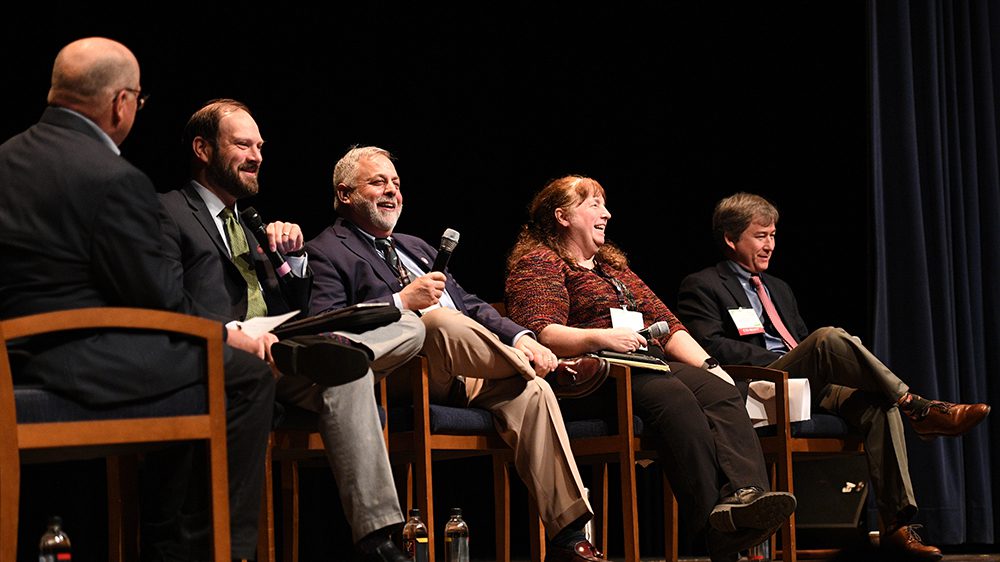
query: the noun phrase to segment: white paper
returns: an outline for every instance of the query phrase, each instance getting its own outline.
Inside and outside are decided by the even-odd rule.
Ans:
[[[776,424],[775,384],[768,381],[752,381],[746,406],[747,411],[754,427],[758,427]],[[789,400],[789,422],[796,422],[811,419],[811,391],[808,379],[802,378],[790,378],[788,382]]]
[[[240,329],[252,338],[256,338],[266,333],[270,332],[275,328],[299,313],[299,309],[288,313],[276,316],[270,316],[256,317],[246,321],[232,321],[226,324],[227,327]]]

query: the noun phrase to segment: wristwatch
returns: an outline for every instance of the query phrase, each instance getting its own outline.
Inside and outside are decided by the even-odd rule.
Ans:
[[[704,362],[701,367],[702,369],[709,370],[719,367],[720,365],[719,361],[713,357],[709,356],[711,357],[706,358]]]

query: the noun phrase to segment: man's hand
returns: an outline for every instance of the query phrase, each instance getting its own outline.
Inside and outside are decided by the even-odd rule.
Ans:
[[[543,377],[555,369],[558,365],[558,358],[553,352],[533,338],[527,335],[522,335],[513,346],[522,351],[532,364],[537,375]]]
[[[271,362],[270,353],[270,345],[279,340],[273,333],[267,333],[257,338],[252,338],[243,331],[237,328],[227,328],[228,335],[226,343],[232,347],[242,350],[255,355],[259,358],[266,361]]]
[[[266,226],[266,231],[270,247],[272,251],[276,251],[283,255],[301,250],[304,245],[304,237],[301,228],[295,223],[277,221],[271,223]]]
[[[439,303],[444,291],[446,278],[445,274],[441,272],[430,272],[415,279],[399,293],[401,303],[404,309],[413,310],[420,310]]]

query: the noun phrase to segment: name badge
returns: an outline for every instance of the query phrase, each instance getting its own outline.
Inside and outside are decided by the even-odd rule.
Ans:
[[[736,309],[729,309],[728,311],[737,328],[739,334],[743,336],[764,333],[765,331],[760,319],[752,308],[740,308]]]
[[[632,311],[619,308],[610,308],[612,323],[613,328],[629,328],[638,331],[644,328],[642,312]],[[647,349],[645,345],[639,348],[644,351]]]

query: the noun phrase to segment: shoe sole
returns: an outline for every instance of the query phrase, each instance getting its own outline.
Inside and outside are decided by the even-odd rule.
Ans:
[[[358,380],[368,372],[370,363],[367,353],[361,349],[327,340],[304,345],[289,342],[285,345],[272,345],[272,356],[277,365],[293,365],[292,374],[303,376],[323,387],[331,387],[345,384]]]
[[[716,529],[725,533],[730,533],[740,529],[774,529],[778,527],[795,511],[796,501],[793,495],[783,492],[771,492],[762,495],[749,504],[726,504],[718,506],[713,510],[710,516],[710,524]]]

